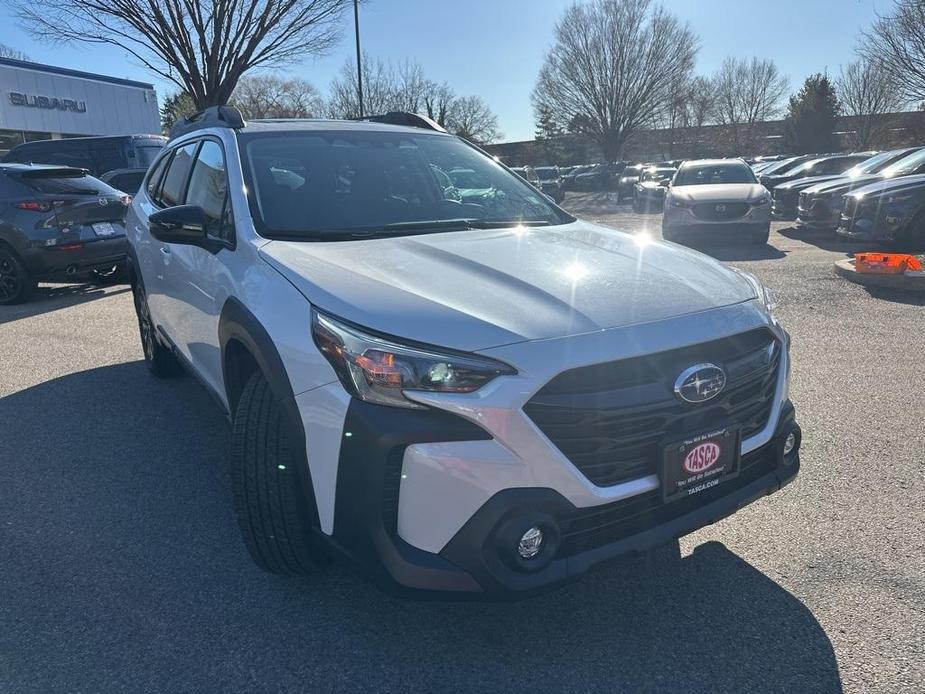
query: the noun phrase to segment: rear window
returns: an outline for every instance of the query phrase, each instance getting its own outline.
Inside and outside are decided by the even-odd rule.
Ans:
[[[47,175],[33,176],[28,174],[20,176],[20,180],[33,190],[40,193],[60,195],[83,195],[104,196],[117,195],[118,191],[92,176],[71,174],[67,175]]]

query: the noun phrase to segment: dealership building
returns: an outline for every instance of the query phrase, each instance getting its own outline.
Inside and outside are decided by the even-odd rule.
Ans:
[[[150,84],[19,60],[0,58],[0,154],[16,145],[27,141],[97,135],[156,134],[160,132],[160,118],[154,86]]]

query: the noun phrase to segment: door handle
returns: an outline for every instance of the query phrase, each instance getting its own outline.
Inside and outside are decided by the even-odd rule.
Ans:
[[[170,255],[171,251],[169,246],[164,245],[160,247],[160,251],[164,254],[166,255]]]

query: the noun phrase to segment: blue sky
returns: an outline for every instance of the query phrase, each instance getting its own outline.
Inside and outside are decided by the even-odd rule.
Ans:
[[[552,43],[554,25],[570,0],[370,0],[361,10],[361,29],[364,49],[372,55],[395,61],[410,57],[421,62],[429,78],[449,81],[460,95],[474,93],[483,96],[498,115],[505,140],[532,138],[534,124],[529,96],[545,52]],[[702,41],[697,70],[709,74],[728,56],[772,58],[795,86],[813,71],[837,72],[838,66],[852,60],[857,31],[891,6],[890,0],[663,0],[663,4],[691,25]],[[61,47],[38,42],[22,29],[4,7],[0,7],[0,41],[28,53],[35,61],[155,83],[160,97],[173,86],[160,82],[116,48],[94,45]],[[353,54],[352,14],[345,26],[342,42],[331,54],[285,69],[315,83],[323,92],[343,62]]]

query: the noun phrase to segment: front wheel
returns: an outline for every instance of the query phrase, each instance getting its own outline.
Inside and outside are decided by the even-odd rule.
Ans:
[[[21,303],[30,300],[37,288],[37,282],[16,253],[10,249],[0,246],[0,305],[9,305]]]
[[[151,317],[144,290],[136,283],[132,288],[134,301],[139,327],[139,332],[145,361],[152,374],[159,378],[169,378],[182,374],[182,368],[176,357],[159,339]]]
[[[263,375],[258,372],[251,376],[242,393],[234,415],[232,450],[232,476],[234,508],[242,538],[254,562],[269,573],[296,575],[313,573],[319,564],[317,555],[311,543],[311,530],[307,506],[299,480],[291,447],[305,444],[290,438],[282,410]]]

